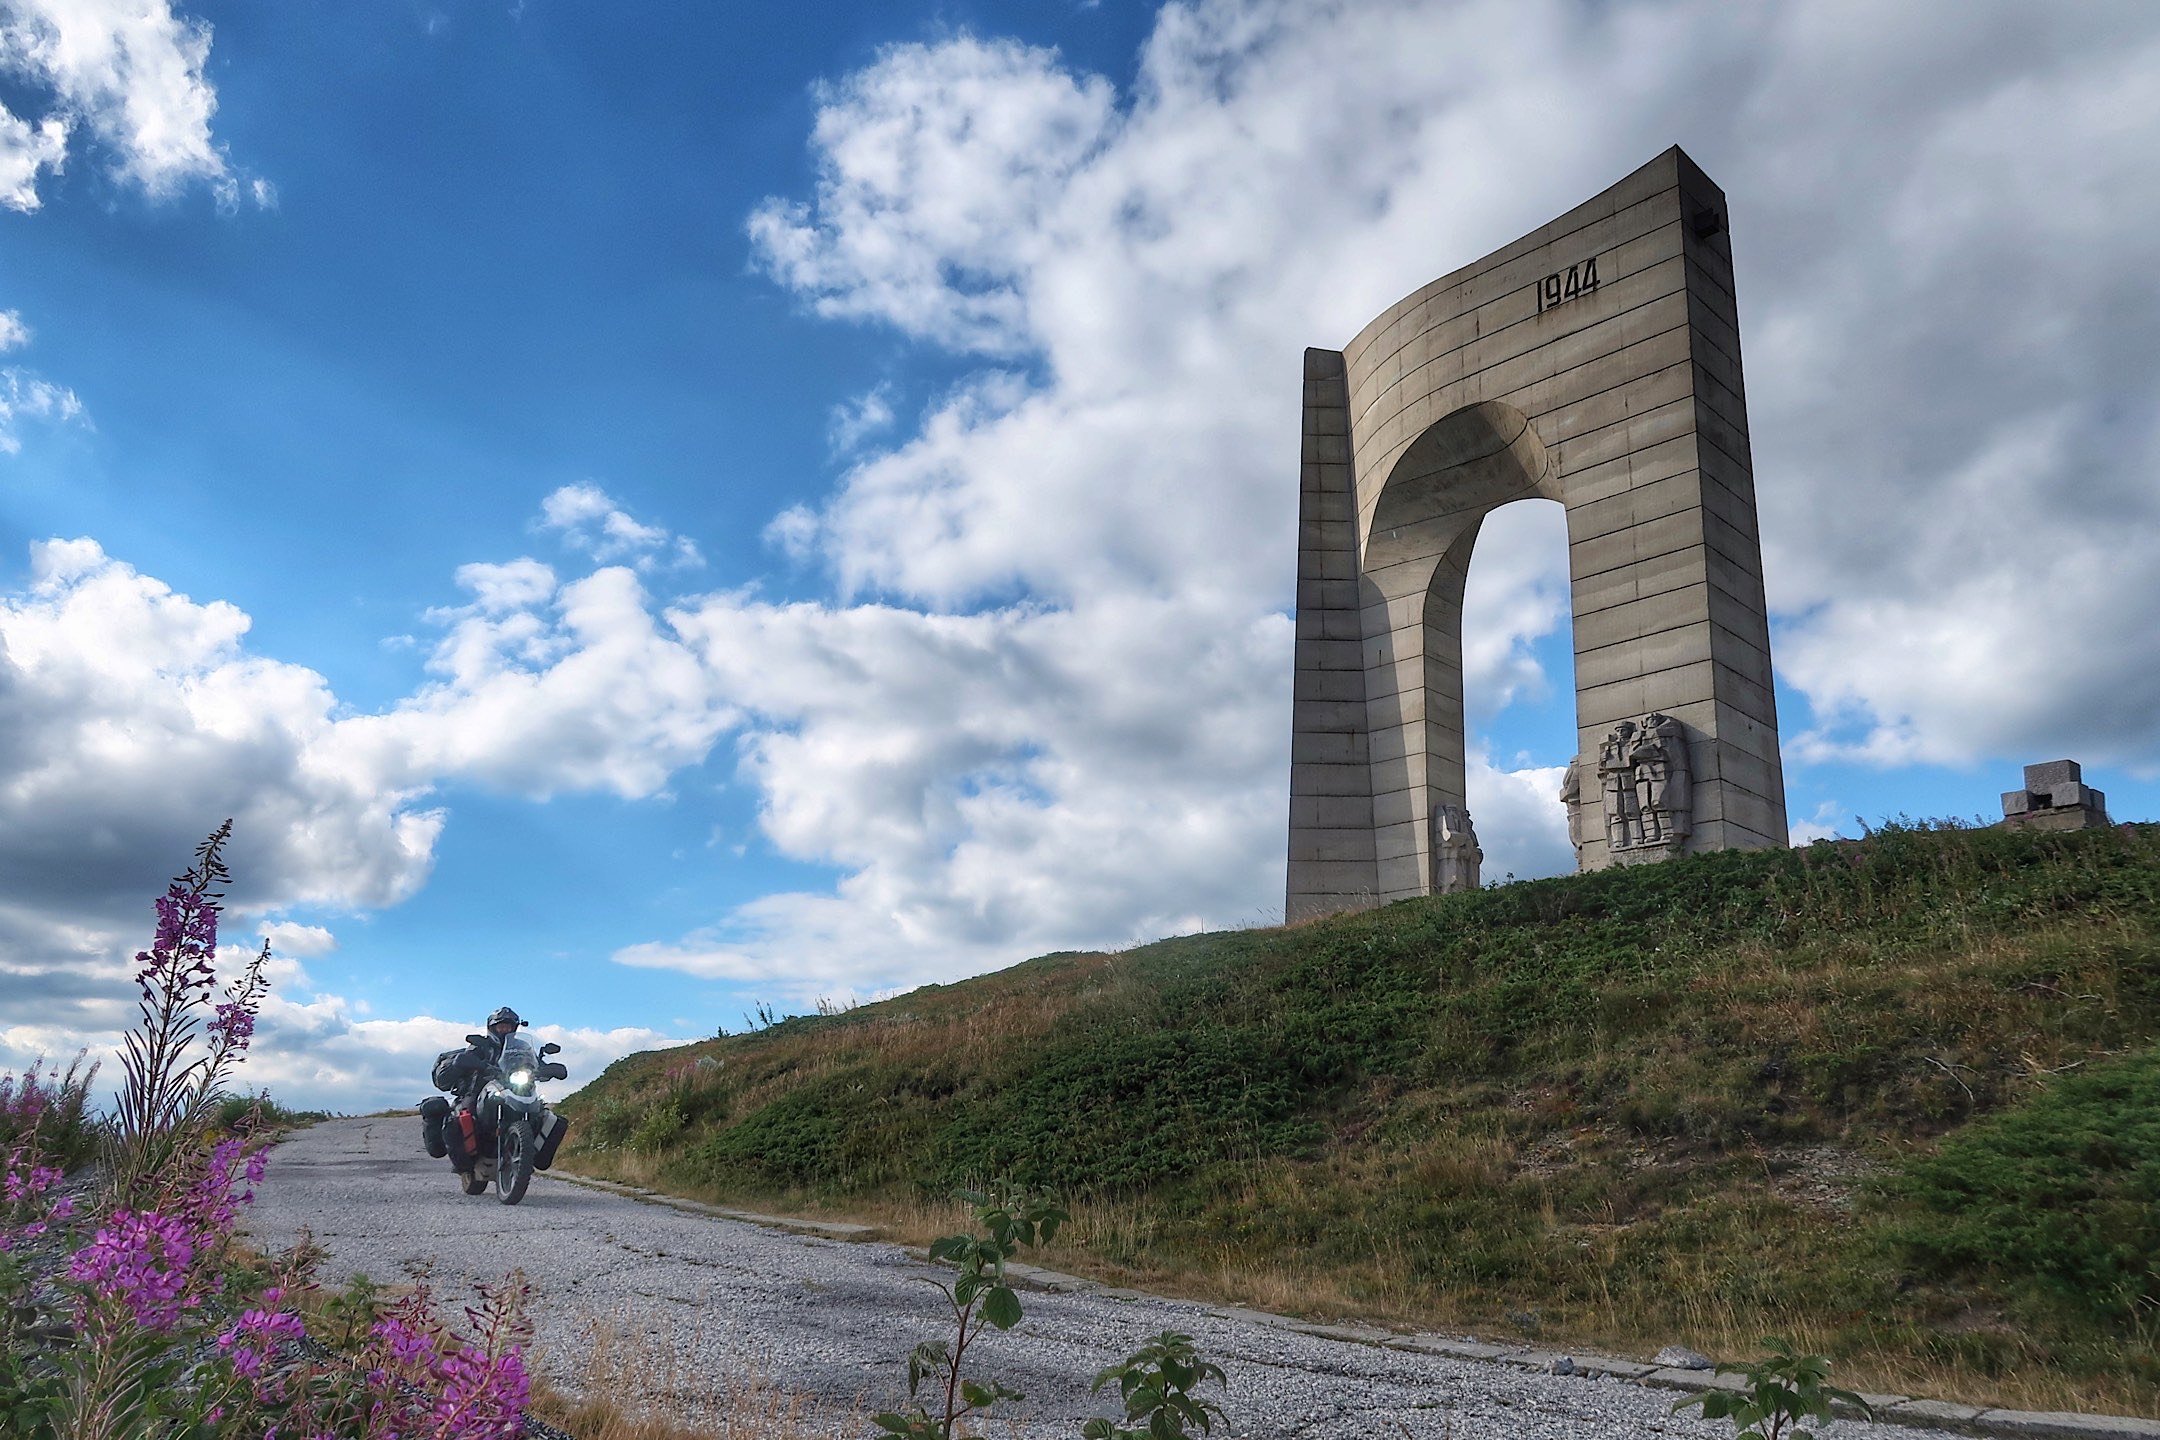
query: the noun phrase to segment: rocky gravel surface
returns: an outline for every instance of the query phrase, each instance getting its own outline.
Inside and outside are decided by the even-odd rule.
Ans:
[[[893,1244],[813,1237],[671,1208],[542,1176],[519,1207],[459,1194],[445,1163],[424,1156],[417,1119],[331,1121],[295,1133],[276,1149],[249,1223],[260,1245],[281,1249],[306,1228],[328,1252],[325,1281],[360,1272],[393,1284],[423,1270],[446,1298],[516,1266],[535,1284],[538,1358],[544,1374],[575,1388],[597,1343],[644,1366],[646,1391],[693,1418],[727,1413],[729,1388],[764,1382],[804,1396],[822,1417],[806,1433],[867,1437],[867,1413],[904,1400],[907,1350],[935,1334],[940,1298],[924,1281],[941,1271]],[[1669,1414],[1677,1395],[1604,1374],[1558,1375],[1293,1331],[1259,1317],[1188,1302],[1122,1295],[1025,1290],[1022,1326],[982,1343],[979,1371],[1026,1393],[984,1429],[995,1440],[1073,1440],[1083,1419],[1111,1409],[1086,1389],[1094,1373],[1167,1327],[1187,1331],[1229,1374],[1222,1402],[1236,1437],[1273,1440],[1563,1440],[1730,1436],[1732,1427]],[[1839,1421],[1824,1432],[1842,1440],[1951,1440],[1946,1431]]]

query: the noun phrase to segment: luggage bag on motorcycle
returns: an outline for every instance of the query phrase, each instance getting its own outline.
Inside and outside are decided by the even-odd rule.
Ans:
[[[558,1114],[549,1111],[542,1123],[534,1160],[535,1169],[545,1171],[550,1168],[567,1129],[566,1121]]]
[[[454,1091],[458,1089],[461,1077],[455,1067],[455,1062],[467,1052],[463,1047],[440,1053],[431,1070],[431,1083],[440,1091]]]
[[[423,1141],[427,1154],[433,1158],[444,1158],[448,1153],[445,1129],[450,1110],[449,1101],[439,1096],[424,1099],[418,1107],[423,1123]]]
[[[480,1137],[473,1113],[469,1110],[459,1110],[451,1117],[444,1131],[447,1150],[455,1171],[470,1172],[481,1150]]]

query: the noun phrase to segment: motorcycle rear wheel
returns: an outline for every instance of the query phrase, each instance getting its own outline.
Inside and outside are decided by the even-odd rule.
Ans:
[[[520,1119],[505,1126],[502,1132],[495,1181],[500,1202],[506,1205],[516,1205],[524,1197],[534,1170],[536,1148],[529,1121]]]
[[[477,1196],[485,1193],[489,1182],[470,1171],[456,1172],[463,1193],[469,1196]]]

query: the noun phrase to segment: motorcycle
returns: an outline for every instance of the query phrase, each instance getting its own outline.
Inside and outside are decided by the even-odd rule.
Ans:
[[[552,1041],[535,1049],[519,1034],[502,1038],[496,1059],[488,1066],[471,1106],[456,1113],[440,1098],[421,1105],[428,1153],[451,1158],[465,1195],[484,1195],[492,1183],[502,1204],[513,1205],[523,1200],[534,1171],[549,1169],[563,1136],[566,1123],[549,1109],[536,1088],[541,1079],[563,1078],[563,1068],[545,1059],[562,1049]],[[446,1089],[455,1078],[444,1066],[462,1052],[447,1052],[437,1060],[437,1084]],[[488,1048],[498,1043],[484,1034],[467,1035],[468,1046]]]
[[[562,1121],[548,1110],[537,1089],[546,1056],[559,1052],[561,1046],[548,1042],[538,1052],[520,1035],[512,1034],[504,1040],[498,1062],[483,1084],[474,1108],[480,1131],[494,1134],[493,1160],[481,1162],[493,1172],[483,1177],[476,1166],[474,1181],[465,1188],[467,1194],[482,1194],[491,1179],[502,1204],[515,1205],[522,1199],[538,1164],[543,1143],[558,1139]],[[552,1162],[554,1145],[547,1144],[547,1160]]]

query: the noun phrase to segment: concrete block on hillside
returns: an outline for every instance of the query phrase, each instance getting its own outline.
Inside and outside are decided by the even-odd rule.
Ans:
[[[2024,769],[2025,789],[2037,792],[2048,791],[2059,785],[2072,784],[2082,781],[2081,764],[2070,759],[2026,765]]]
[[[2064,831],[2106,827],[2110,823],[2103,793],[2082,783],[2080,764],[2071,760],[2062,760],[2024,766],[2024,789],[2002,793],[2004,818],[1999,824],[2006,829]]]

